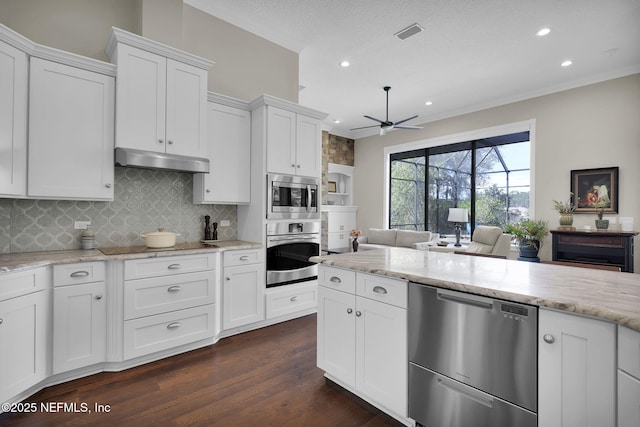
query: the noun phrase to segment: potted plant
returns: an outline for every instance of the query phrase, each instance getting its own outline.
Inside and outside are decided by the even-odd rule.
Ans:
[[[512,234],[512,239],[519,244],[520,255],[517,259],[521,260],[535,262],[540,262],[537,256],[540,246],[542,240],[549,232],[546,221],[542,220],[535,220],[529,219],[516,223],[509,223],[505,225],[505,233]]]
[[[570,198],[566,201],[561,201],[553,200],[554,208],[560,215],[559,219],[559,223],[561,227],[571,227],[573,223],[573,212],[575,211],[577,204],[573,202],[573,198],[574,194],[570,191]]]
[[[607,219],[603,219],[604,208],[608,206],[608,203],[603,202],[599,202],[594,205],[594,206],[597,210],[597,218],[595,222],[596,229],[603,230],[609,229],[608,228],[609,224],[609,220]]]

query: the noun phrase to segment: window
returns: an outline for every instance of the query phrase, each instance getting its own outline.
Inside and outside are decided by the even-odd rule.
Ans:
[[[447,222],[449,207],[467,208],[471,217],[464,234],[471,234],[476,225],[494,225],[501,226],[507,222],[516,222],[528,216],[530,179],[530,152],[529,131],[512,134],[392,154],[390,160],[389,228],[428,230],[445,235],[454,233],[454,224]]]

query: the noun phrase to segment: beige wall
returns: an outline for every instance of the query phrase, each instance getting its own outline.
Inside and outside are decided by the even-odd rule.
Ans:
[[[426,124],[421,131],[393,131],[382,137],[374,136],[355,141],[355,165],[358,172],[354,179],[354,204],[359,206],[357,218],[358,227],[365,230],[370,227],[385,227],[383,207],[385,198],[384,147],[535,119],[534,166],[534,189],[535,219],[546,219],[552,228],[556,228],[558,215],[552,205],[552,199],[566,199],[570,190],[570,170],[615,166],[620,167],[619,216],[633,216],[636,230],[640,229],[640,166],[640,74],[625,77],[439,121]],[[593,225],[595,214],[575,215],[574,226]],[[540,256],[544,259],[551,259],[551,243],[549,237],[544,244]],[[636,271],[640,269],[640,251],[636,251]],[[381,190],[371,191],[373,185]]]
[[[209,74],[209,90],[248,101],[252,100],[264,93],[298,103],[298,54],[191,7],[177,0],[0,0],[0,22],[37,43],[105,61],[109,60],[104,51],[111,27],[115,26],[212,60],[216,62]]]

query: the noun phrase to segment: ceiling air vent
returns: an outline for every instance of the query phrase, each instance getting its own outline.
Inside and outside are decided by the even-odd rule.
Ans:
[[[414,35],[423,31],[425,29],[416,23],[415,23],[411,25],[394,34],[397,37],[402,40],[404,40]]]

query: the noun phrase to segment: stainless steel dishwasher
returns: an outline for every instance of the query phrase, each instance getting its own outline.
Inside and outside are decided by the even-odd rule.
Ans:
[[[537,427],[537,307],[442,289],[415,283],[409,283],[408,314],[409,375],[409,416],[425,427],[483,427]]]

